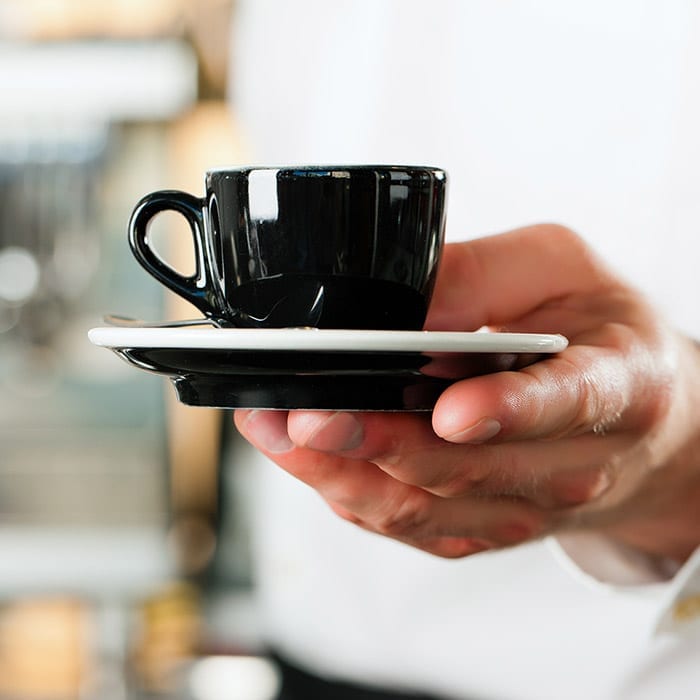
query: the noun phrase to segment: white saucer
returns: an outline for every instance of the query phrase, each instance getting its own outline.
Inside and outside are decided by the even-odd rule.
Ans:
[[[442,392],[455,381],[486,373],[523,367],[550,353],[566,349],[567,340],[559,335],[468,332],[380,331],[297,329],[245,329],[102,327],[92,329],[88,334],[93,343],[110,349],[133,367],[162,375],[171,381],[180,401],[189,405],[234,409],[239,408],[410,411],[430,411]]]
[[[348,352],[425,352],[458,353],[556,353],[565,349],[569,343],[564,336],[552,334],[465,332],[342,330],[303,328],[280,329],[146,328],[110,327],[93,328],[89,332],[89,340],[96,345],[109,348],[166,348],[228,350]]]

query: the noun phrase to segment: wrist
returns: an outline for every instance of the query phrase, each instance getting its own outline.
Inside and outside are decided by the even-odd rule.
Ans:
[[[599,531],[624,545],[633,547],[651,556],[672,559],[681,564],[689,558],[700,544],[700,343],[682,337],[680,347],[676,384],[673,388],[675,399],[666,421],[664,431],[654,439],[664,448],[652,450],[652,454],[661,452],[664,456],[659,462],[637,466],[652,469],[643,486],[621,510],[620,517],[615,519],[615,524]]]

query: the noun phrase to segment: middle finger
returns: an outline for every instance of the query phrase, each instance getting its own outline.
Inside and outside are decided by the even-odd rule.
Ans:
[[[396,479],[443,497],[458,497],[469,494],[487,496],[528,498],[542,507],[554,508],[582,504],[600,497],[614,480],[617,457],[628,448],[632,438],[624,433],[603,436],[591,433],[578,437],[546,442],[535,440],[497,444],[461,445],[444,441],[433,433],[428,418],[414,414],[326,413],[293,412],[288,419],[289,435],[295,444],[316,450],[371,461]]]

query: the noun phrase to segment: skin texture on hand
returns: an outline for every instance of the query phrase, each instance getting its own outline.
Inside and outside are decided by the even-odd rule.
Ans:
[[[572,231],[557,225],[540,225],[446,247],[426,328],[433,330],[475,330],[485,326],[498,331],[563,333],[570,340],[567,350],[515,371],[504,371],[456,382],[443,393],[431,414],[237,411],[234,419],[241,434],[283,468],[318,491],[336,513],[359,526],[444,557],[460,557],[488,549],[510,546],[552,533],[575,530],[595,531],[652,554],[684,561],[700,542],[700,350],[695,343],[669,327],[641,295],[617,278]]]

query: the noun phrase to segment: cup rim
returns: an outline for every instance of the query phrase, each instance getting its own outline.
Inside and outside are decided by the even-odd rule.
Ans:
[[[280,165],[264,164],[251,164],[232,166],[222,166],[208,169],[205,175],[222,174],[244,174],[256,171],[272,171],[327,174],[331,175],[345,171],[355,172],[364,171],[405,172],[430,173],[443,180],[448,175],[445,169],[437,166],[402,164],[366,164],[358,163],[352,164],[332,163],[328,164],[320,163],[318,164],[284,164]]]

